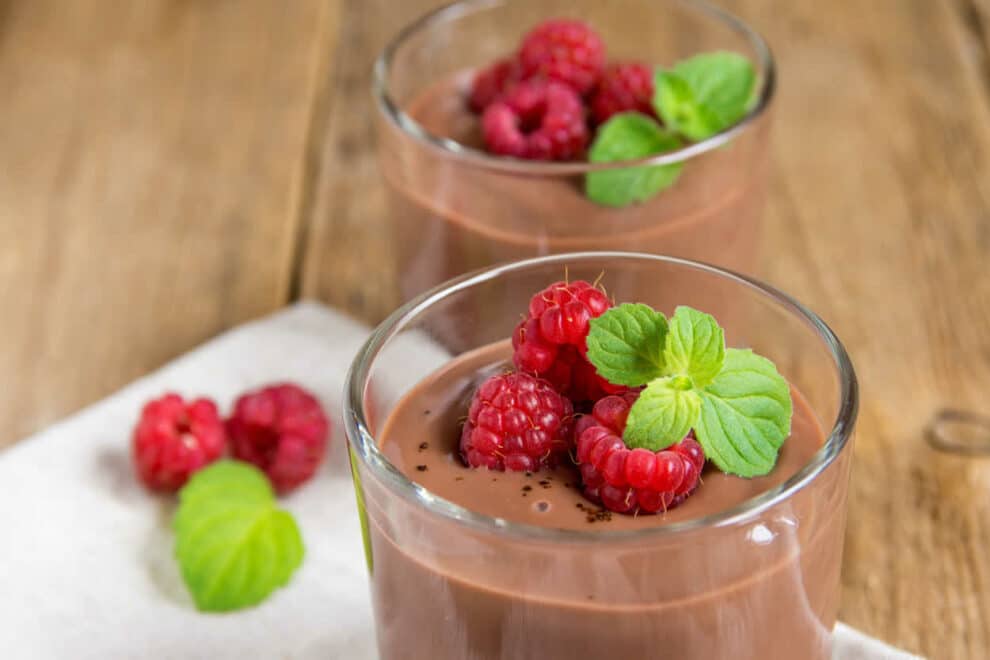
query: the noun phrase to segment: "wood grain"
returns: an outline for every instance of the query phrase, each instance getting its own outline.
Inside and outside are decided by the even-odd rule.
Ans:
[[[768,213],[768,277],[806,301],[831,323],[850,350],[860,375],[863,395],[850,504],[841,617],[867,631],[934,658],[982,658],[990,653],[990,579],[985,549],[990,541],[990,461],[937,454],[924,443],[924,430],[938,410],[947,406],[990,414],[984,390],[990,381],[990,282],[985,269],[990,250],[990,137],[986,89],[979,64],[985,45],[973,42],[959,4],[922,2],[872,2],[851,12],[837,4],[795,7],[765,24],[780,57],[782,81],[775,148],[777,165]],[[742,11],[759,16],[767,4],[748,1]]]
[[[0,0],[0,321],[0,446],[127,382],[223,328],[277,307],[294,296],[317,297],[365,319],[379,318],[394,305],[385,205],[375,167],[369,81],[372,58],[399,26],[437,1],[341,0],[337,2],[78,2]],[[844,564],[842,618],[867,632],[932,658],[990,658],[990,459],[957,457],[930,450],[923,432],[938,410],[952,406],[990,415],[990,276],[990,0],[875,0],[871,2],[779,3],[772,0],[736,0],[724,3],[765,32],[775,49],[781,72],[763,275],[821,312],[846,343],[857,366],[863,390]]]
[[[307,137],[336,25],[336,4],[318,1],[213,1],[69,2],[36,0],[0,3],[0,305],[3,322],[0,361],[0,447],[117,388],[226,327],[277,308],[288,299],[306,164]]]
[[[985,392],[990,382],[990,278],[985,274],[990,250],[990,109],[986,27],[990,14],[988,0],[879,0],[868,3],[790,3],[785,8],[771,0],[738,0],[724,3],[765,32],[777,55],[781,74],[774,148],[776,163],[767,215],[764,275],[818,310],[844,339],[858,367],[863,392],[843,575],[842,619],[867,632],[933,658],[990,658],[990,651],[990,460],[937,454],[924,443],[924,430],[941,407],[954,407],[990,414]],[[382,243],[384,205],[370,149],[360,147],[371,132],[367,66],[389,32],[372,3],[348,2],[337,66],[332,118],[325,143],[325,167],[304,264],[302,291],[350,308],[364,318],[376,318],[392,304],[388,270],[368,267],[375,255],[388,262]],[[344,253],[368,254],[365,260],[342,258]]]

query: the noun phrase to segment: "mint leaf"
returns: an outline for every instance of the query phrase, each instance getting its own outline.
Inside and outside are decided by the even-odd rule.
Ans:
[[[727,349],[721,372],[702,393],[700,416],[695,426],[696,435],[706,454],[723,472],[744,477],[754,477],[768,474],[775,465],[779,448],[790,433],[793,406],[788,383],[779,373],[771,361],[748,350]]]
[[[679,306],[669,322],[670,330],[664,353],[667,373],[690,377],[694,387],[702,388],[710,384],[722,368],[725,352],[724,332],[712,316],[686,306]]]
[[[183,578],[192,595],[198,609],[205,611],[226,611],[244,608],[261,602],[275,589],[286,584],[302,561],[304,549],[300,533],[291,514],[278,508],[270,484],[262,472],[249,464],[233,461],[219,461],[194,475],[179,493],[180,504],[173,522],[176,538],[175,552]]]
[[[653,451],[662,450],[683,439],[691,429],[698,417],[701,399],[688,381],[682,377],[669,377],[655,380],[648,385],[630,409],[623,437],[625,444],[630,448],[644,448]]]
[[[663,314],[644,304],[627,304],[607,310],[603,315],[591,320],[587,339],[588,359],[595,367],[599,375],[615,385],[639,386],[663,375],[663,363],[664,345],[668,331],[667,322]]]
[[[756,84],[756,73],[750,61],[744,56],[730,52],[714,52],[701,54],[679,62],[671,70],[657,70],[654,81],[654,107],[666,126],[695,141],[702,140],[730,127],[743,118],[753,103]]]
[[[614,162],[639,159],[676,149],[681,146],[680,140],[674,135],[665,130],[653,119],[637,112],[628,112],[615,115],[600,127],[589,152],[589,161],[593,163]],[[590,172],[586,175],[585,188],[587,196],[592,200],[606,206],[620,207],[646,200],[675,182],[682,168],[682,162],[658,166],[643,166]]]

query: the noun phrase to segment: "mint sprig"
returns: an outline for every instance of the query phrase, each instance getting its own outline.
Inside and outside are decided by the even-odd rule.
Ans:
[[[179,493],[180,504],[172,524],[176,534],[175,554],[184,580],[198,609],[205,611],[230,611],[258,604],[279,587],[284,586],[301,563],[304,553],[301,535],[291,514],[277,507],[273,491],[265,475],[258,469],[246,463],[225,460],[217,462],[195,474]]]
[[[686,306],[678,307],[669,322],[662,314],[642,304],[625,304],[614,308],[592,321],[588,337],[588,357],[600,375],[614,383],[645,387],[629,413],[623,439],[629,447],[659,451],[680,441],[692,428],[708,459],[724,472],[751,478],[769,473],[775,464],[781,446],[790,433],[793,408],[789,385],[770,360],[749,350],[725,348],[724,332],[712,316]]]
[[[682,144],[678,137],[662,128],[655,120],[637,112],[628,112],[615,115],[600,127],[589,152],[589,162],[596,163],[626,161],[640,159],[676,149]],[[586,177],[585,186],[587,197],[600,204],[619,207],[648,199],[660,191],[669,187],[677,180],[683,166],[682,162],[667,165],[644,166],[589,172]]]
[[[657,68],[654,74],[653,109],[664,124],[636,111],[614,115],[599,128],[589,152],[589,161],[593,163],[619,162],[642,159],[676,150],[687,141],[700,141],[725,130],[743,118],[755,101],[757,77],[752,63],[740,54],[720,51],[700,54],[677,63],[669,69]],[[684,163],[677,162],[664,165],[630,167],[589,172],[585,179],[585,193],[589,199],[605,206],[618,207],[645,201],[673,185],[681,174]]]
[[[669,128],[694,141],[706,139],[737,123],[751,107],[756,86],[756,74],[752,64],[745,56],[730,52],[711,52],[697,55],[679,62],[669,70],[659,70],[655,73],[653,105],[658,115]]]

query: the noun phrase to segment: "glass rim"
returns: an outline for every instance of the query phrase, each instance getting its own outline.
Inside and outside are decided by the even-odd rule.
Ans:
[[[680,163],[718,148],[734,139],[749,128],[768,108],[776,90],[776,64],[769,45],[762,35],[737,16],[704,0],[662,0],[687,6],[720,22],[747,39],[756,54],[761,84],[756,103],[742,118],[731,126],[701,141],[690,143],[678,149],[646,158],[602,163],[534,161],[492,155],[430,132],[405,112],[389,91],[388,76],[395,54],[405,41],[420,31],[441,23],[452,21],[477,11],[503,4],[510,0],[457,0],[419,17],[394,36],[377,57],[373,66],[372,93],[379,111],[393,124],[422,144],[475,166],[518,174],[541,176],[568,175],[646,165],[654,166]]]
[[[816,479],[842,452],[848,443],[857,417],[859,401],[858,384],[852,363],[844,347],[829,326],[818,316],[788,294],[750,277],[704,263],[672,257],[635,252],[603,251],[569,253],[535,258],[494,266],[457,277],[420,295],[401,306],[373,331],[354,359],[345,379],[343,408],[345,429],[350,452],[356,450],[359,460],[394,494],[433,513],[482,531],[530,540],[582,542],[665,539],[700,529],[728,527],[741,524],[784,501]],[[639,530],[603,531],[557,529],[515,522],[479,513],[440,497],[406,477],[381,452],[366,420],[364,398],[371,367],[382,348],[409,323],[431,307],[457,293],[513,272],[549,265],[572,265],[577,261],[623,259],[670,264],[727,279],[770,299],[810,325],[829,352],[839,376],[840,406],[822,447],[802,468],[781,484],[726,510],[700,517]]]

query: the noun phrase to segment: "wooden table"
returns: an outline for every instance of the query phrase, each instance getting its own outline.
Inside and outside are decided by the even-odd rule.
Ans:
[[[0,445],[8,444],[89,403],[216,333],[302,297],[316,297],[366,319],[380,316],[389,304],[384,278],[367,265],[381,239],[383,206],[370,147],[368,72],[373,55],[389,34],[427,2],[313,0],[233,2],[0,0]],[[767,213],[766,276],[820,312],[845,340],[859,369],[863,391],[843,577],[842,617],[856,627],[933,658],[987,658],[990,647],[990,460],[936,453],[923,442],[923,429],[942,406],[990,412],[990,6],[990,0],[881,0],[808,3],[739,0],[729,5],[765,31],[781,63],[772,193]]]

